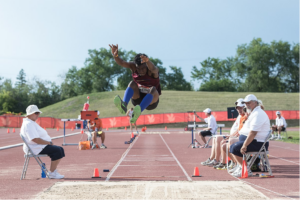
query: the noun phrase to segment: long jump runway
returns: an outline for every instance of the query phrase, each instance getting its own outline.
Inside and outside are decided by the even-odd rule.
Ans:
[[[0,151],[0,187],[1,199],[26,198],[32,198],[45,199],[49,198],[76,199],[96,198],[101,199],[157,199],[161,198],[172,199],[211,199],[218,198],[243,199],[264,198],[281,199],[299,198],[299,145],[272,141],[270,145],[270,161],[275,178],[249,178],[240,180],[231,176],[225,171],[202,166],[200,162],[206,160],[210,154],[210,149],[197,149],[187,148],[191,139],[189,133],[185,133],[179,129],[170,131],[146,129],[148,134],[140,134],[130,146],[123,143],[129,139],[130,133],[123,130],[107,131],[106,145],[109,149],[79,151],[76,146],[64,146],[66,156],[59,165],[58,170],[67,178],[60,180],[40,179],[41,172],[35,160],[31,159],[25,180],[19,181],[24,161],[22,147],[17,147]],[[67,143],[78,143],[81,134],[65,138]],[[94,168],[99,168],[101,179],[95,179],[91,178]],[[192,177],[195,166],[199,167],[201,177]],[[43,158],[46,166],[50,167],[50,158]],[[54,140],[54,144],[61,145],[63,140],[59,138]],[[16,132],[11,138],[13,142],[19,136]],[[0,129],[0,135],[7,137],[7,133]],[[110,173],[104,173],[102,169],[110,169]],[[0,147],[6,144],[1,143]],[[60,135],[55,132],[55,136]]]

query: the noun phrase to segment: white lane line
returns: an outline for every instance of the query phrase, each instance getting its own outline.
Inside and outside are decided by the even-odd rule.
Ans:
[[[186,176],[188,180],[188,181],[192,181],[192,180],[187,173],[178,160],[169,147],[162,136],[160,135],[162,134],[159,134],[161,138],[169,150],[172,155],[176,161],[177,163],[180,167]]]
[[[111,177],[116,170],[120,165],[121,163],[124,159],[128,153],[135,143],[141,136],[140,134],[133,142],[134,143],[131,143],[127,150],[124,152],[120,159],[113,168],[107,176],[106,180],[104,181],[107,182],[108,182]]]
[[[16,147],[21,146],[24,144],[22,143],[17,143],[19,144],[10,145],[2,147],[0,147],[0,150],[2,150]],[[81,133],[79,132],[75,133],[65,135],[65,136],[66,137],[76,135]],[[54,139],[63,138],[64,136],[62,135],[63,136],[59,136],[51,138],[53,140]]]
[[[274,147],[278,147],[283,149],[292,150],[290,151],[295,151],[299,152],[299,150],[295,150],[290,148],[291,147],[285,147],[277,146],[272,144],[272,148],[274,145]]]
[[[273,156],[269,154],[269,156],[279,159],[289,162],[299,165],[299,163],[285,159],[279,157]]]

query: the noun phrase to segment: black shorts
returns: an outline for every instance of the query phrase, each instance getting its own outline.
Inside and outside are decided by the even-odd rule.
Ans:
[[[51,159],[51,161],[54,161],[62,158],[65,157],[64,149],[62,147],[53,145],[48,145],[38,154],[47,154]]]
[[[239,136],[239,141],[235,143],[230,146],[230,153],[231,153],[237,156],[242,157],[243,157],[243,153],[242,155],[240,151],[244,143],[247,137],[248,136],[242,135]],[[261,148],[264,142],[257,142],[257,141],[255,138],[247,147],[247,152],[258,152]],[[266,150],[268,150],[269,143],[267,142],[265,145]]]
[[[287,129],[284,127],[282,127],[281,131],[285,131]],[[275,131],[278,131],[278,128],[276,127]]]
[[[141,104],[139,103],[141,103],[143,99],[147,94],[145,93],[140,92],[140,97],[137,99],[132,99],[131,97],[131,101],[134,106],[139,105]],[[154,103],[150,105],[145,109],[147,110],[152,110],[154,109],[158,106],[159,100],[158,98],[157,102]]]
[[[212,136],[212,133],[209,131],[201,131],[200,133],[203,137],[208,136]]]

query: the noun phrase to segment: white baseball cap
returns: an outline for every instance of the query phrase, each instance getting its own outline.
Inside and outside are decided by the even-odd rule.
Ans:
[[[242,103],[242,101],[239,101],[238,103],[237,101],[236,108],[239,107],[245,107],[245,105],[246,104]]]
[[[277,114],[281,114],[280,111],[277,111],[276,114],[277,116]]]
[[[100,115],[100,111],[97,111],[97,115],[99,116]]]
[[[205,108],[207,109],[203,110],[203,112],[207,113],[211,113],[211,109],[209,108]]]
[[[251,101],[258,101],[255,95],[251,94],[250,94],[246,96],[242,102],[243,103]]]
[[[237,103],[240,102],[241,102],[245,99],[242,98],[240,98],[236,100],[235,105],[239,104]]]
[[[42,113],[38,108],[36,105],[31,105],[27,107],[26,110],[26,116],[30,115],[37,112]]]

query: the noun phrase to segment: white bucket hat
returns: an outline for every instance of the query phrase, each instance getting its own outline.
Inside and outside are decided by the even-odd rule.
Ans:
[[[277,111],[276,114],[277,116],[277,114],[281,114],[280,111]]]
[[[38,108],[36,105],[31,105],[27,107],[26,110],[26,116],[30,115],[36,112],[42,113]]]
[[[203,112],[207,113],[211,113],[211,109],[209,108],[205,108],[207,109],[203,110]]]

